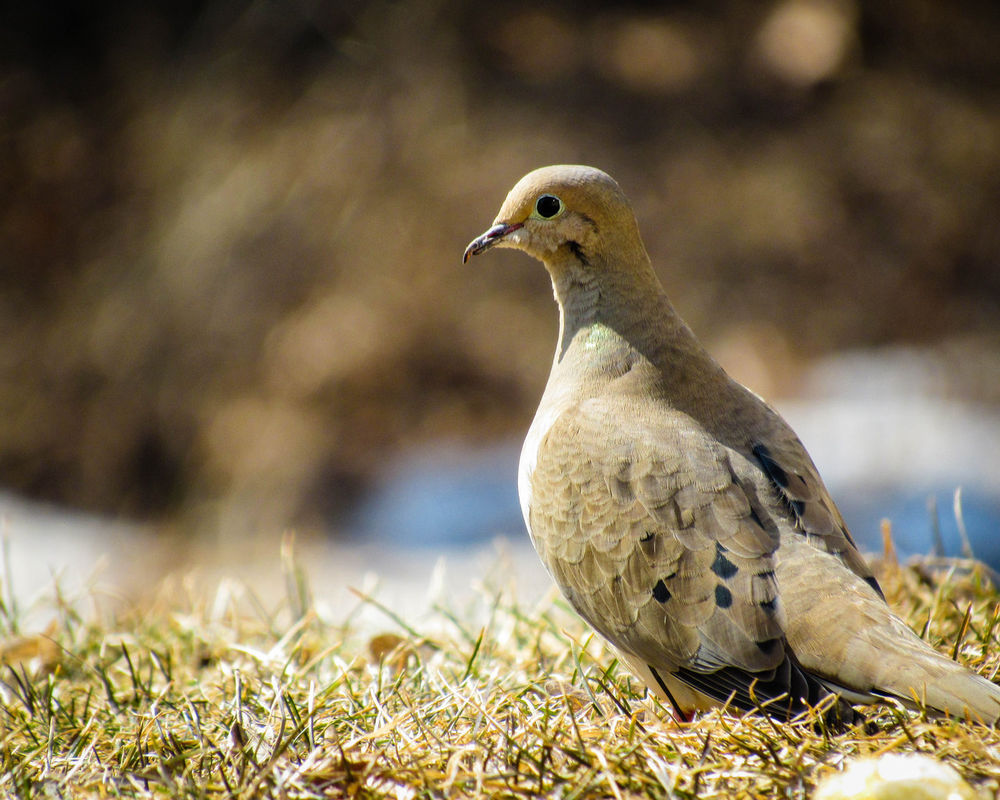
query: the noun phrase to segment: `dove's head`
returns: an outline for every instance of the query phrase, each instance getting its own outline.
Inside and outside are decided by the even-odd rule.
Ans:
[[[463,262],[495,246],[518,248],[544,262],[554,277],[566,267],[576,265],[598,269],[612,269],[648,263],[631,206],[618,184],[603,171],[587,166],[560,165],[541,168],[527,174],[510,191],[491,227],[469,244],[464,254]]]

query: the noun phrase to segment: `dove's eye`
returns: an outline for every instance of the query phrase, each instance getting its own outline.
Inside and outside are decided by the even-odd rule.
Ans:
[[[564,208],[562,202],[558,197],[548,194],[543,194],[536,200],[535,207],[536,212],[542,219],[550,219],[560,214]]]

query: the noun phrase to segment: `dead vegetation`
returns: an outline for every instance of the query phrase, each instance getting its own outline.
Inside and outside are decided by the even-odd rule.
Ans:
[[[334,618],[314,601],[304,572],[286,557],[286,597],[270,609],[248,588],[225,581],[209,592],[187,579],[168,580],[152,604],[82,616],[80,599],[51,597],[52,623],[42,635],[18,630],[20,612],[5,603],[0,791],[16,797],[535,797],[807,797],[820,779],[855,757],[892,752],[922,752],[951,764],[973,785],[991,793],[1000,788],[1000,735],[986,727],[886,706],[869,709],[867,726],[832,732],[815,719],[783,726],[756,714],[711,713],[679,726],[552,592],[533,608],[518,605],[510,588],[484,588],[467,607],[444,607],[417,619],[359,592],[356,608]],[[892,603],[935,645],[993,679],[1000,666],[996,637],[1000,603],[995,589],[976,567],[956,565],[945,571],[883,563],[880,573]]]

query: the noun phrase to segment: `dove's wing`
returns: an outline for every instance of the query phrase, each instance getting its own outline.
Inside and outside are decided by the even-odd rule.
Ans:
[[[780,540],[778,527],[765,508],[780,501],[776,491],[764,498],[738,474],[758,469],[739,453],[720,444],[683,413],[657,407],[620,408],[601,400],[590,400],[564,410],[540,439],[530,483],[529,528],[541,558],[578,613],[625,654],[649,666],[655,676],[672,676],[711,698],[747,709],[772,701],[771,712],[785,716],[804,707],[786,698],[820,700],[826,689],[800,669],[785,642],[785,617],[775,576],[775,556]]]

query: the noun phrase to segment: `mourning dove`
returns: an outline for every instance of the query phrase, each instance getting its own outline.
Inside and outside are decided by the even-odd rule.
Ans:
[[[583,166],[550,166],[528,173],[510,191],[492,227],[469,244],[463,260],[494,247],[518,248],[542,261],[550,274],[560,314],[559,337],[549,379],[520,455],[518,489],[525,522],[540,559],[574,608],[681,717],[724,703],[787,720],[833,693],[833,712],[853,720],[851,705],[893,699],[994,724],[1000,716],[1000,688],[932,649],[892,612],[801,441],[776,411],[724,372],[674,310],[652,268],[630,205],[616,181],[600,170]]]

